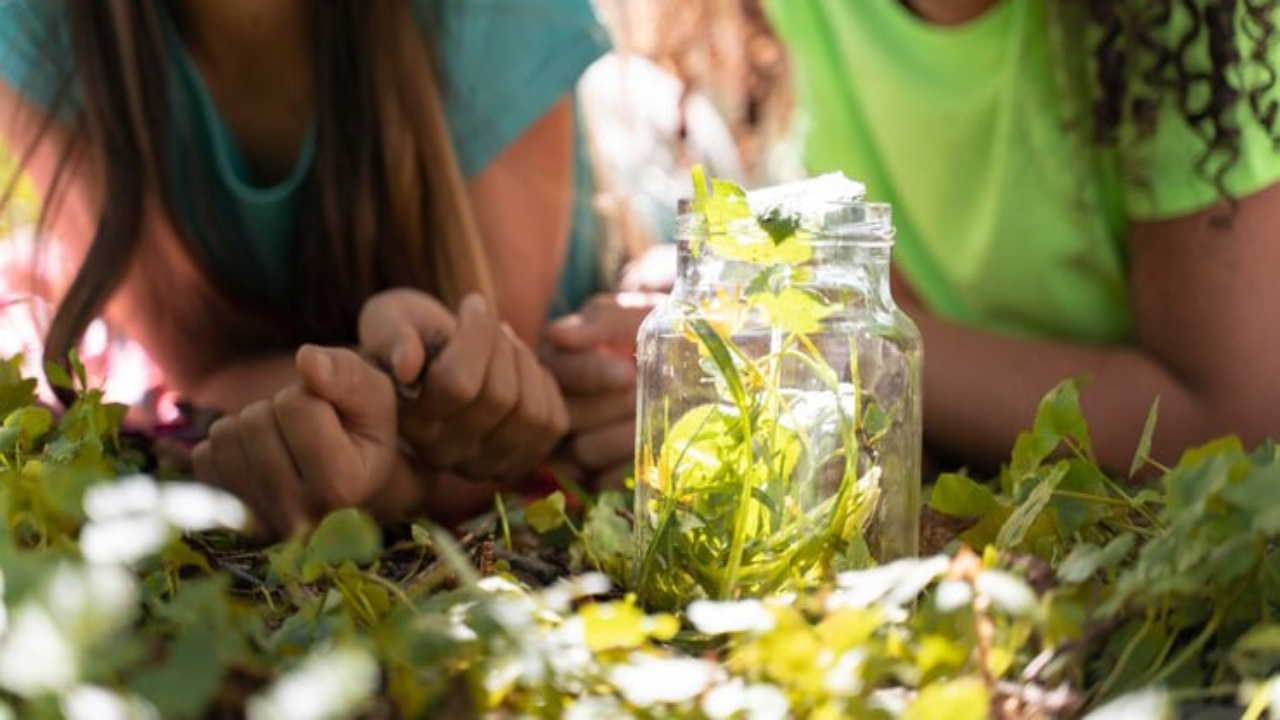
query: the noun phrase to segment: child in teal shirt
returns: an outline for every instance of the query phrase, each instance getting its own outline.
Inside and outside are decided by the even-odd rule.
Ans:
[[[570,309],[593,289],[589,217],[571,93],[578,76],[608,45],[587,0],[420,0],[229,3],[211,0],[69,3],[58,0],[1,0],[0,5],[0,113],[9,146],[30,151],[23,165],[46,195],[46,228],[79,262],[50,330],[47,351],[60,360],[93,316],[103,312],[140,340],[179,391],[228,412],[195,455],[197,475],[235,488],[280,533],[335,505],[359,504],[391,512],[425,504],[445,518],[475,507],[486,498],[485,485],[459,487],[451,478],[504,481],[532,467],[563,431],[564,402],[528,347],[549,314]],[[395,403],[391,381],[337,345],[360,344],[404,386],[421,379],[420,399]],[[428,371],[428,349],[439,354]]]

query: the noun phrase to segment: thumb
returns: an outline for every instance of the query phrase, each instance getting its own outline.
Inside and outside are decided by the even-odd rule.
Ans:
[[[311,393],[333,405],[344,425],[353,432],[363,434],[375,434],[394,433],[395,410],[395,393],[390,379],[354,352],[344,349],[304,345],[298,350],[295,361],[304,385]]]
[[[427,294],[416,290],[402,288],[385,291],[370,298],[362,308],[358,322],[358,333],[361,350],[377,359],[385,366],[391,368],[399,382],[408,384],[418,377],[427,359],[427,348],[452,334],[456,328],[456,319],[439,301]]]

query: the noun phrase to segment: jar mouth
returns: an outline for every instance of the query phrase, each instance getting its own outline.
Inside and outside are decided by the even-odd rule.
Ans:
[[[869,202],[812,202],[795,215],[800,230],[808,234],[805,242],[816,250],[826,248],[892,248],[895,234],[890,204]],[[760,225],[758,218],[770,210],[757,211],[755,216],[732,222],[722,230],[712,233],[703,214],[692,211],[692,201],[686,198],[680,201],[675,234],[677,243],[682,245],[710,237],[731,237],[736,243],[746,245],[773,244],[774,240]]]

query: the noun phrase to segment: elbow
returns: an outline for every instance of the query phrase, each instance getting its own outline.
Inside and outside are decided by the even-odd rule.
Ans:
[[[1159,452],[1157,459],[1168,464],[1176,461],[1187,450],[1224,437],[1236,436],[1247,450],[1256,447],[1269,440],[1280,437],[1280,426],[1274,408],[1280,405],[1280,392],[1268,393],[1261,388],[1253,392],[1239,393],[1209,392],[1191,399],[1184,411],[1172,412],[1166,419],[1163,412],[1158,420],[1153,445]]]

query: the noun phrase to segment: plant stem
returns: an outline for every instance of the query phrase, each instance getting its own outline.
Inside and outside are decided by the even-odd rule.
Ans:
[[[1196,656],[1217,630],[1226,615],[1226,609],[1232,605],[1239,594],[1238,590],[1225,604],[1218,606],[1203,630],[1167,665],[1162,668],[1149,679],[1151,683],[1159,683],[1171,676],[1185,664]]]
[[[1154,615],[1149,611],[1143,624],[1126,645],[1113,668],[1097,691],[1099,697],[1106,697],[1108,692],[1119,678],[1121,673],[1128,663],[1139,642],[1150,630],[1154,621]]]

